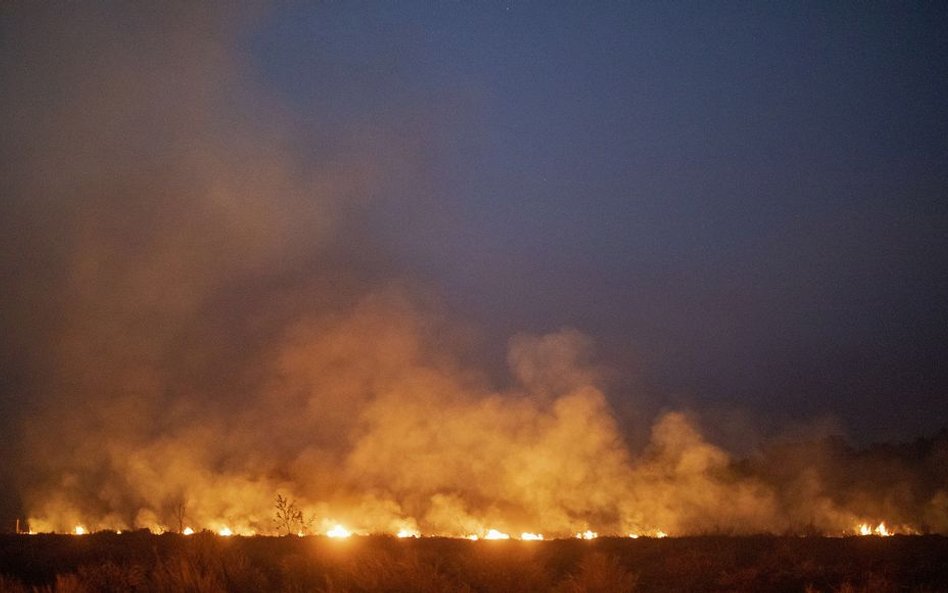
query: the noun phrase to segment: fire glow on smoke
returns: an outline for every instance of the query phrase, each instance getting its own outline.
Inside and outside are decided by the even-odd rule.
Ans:
[[[705,440],[687,415],[671,412],[656,419],[646,451],[634,457],[625,444],[603,392],[595,386],[596,376],[580,363],[587,341],[574,332],[515,339],[509,361],[521,387],[511,392],[493,393],[469,384],[454,362],[428,363],[417,317],[399,305],[372,300],[348,316],[298,328],[279,360],[283,383],[262,393],[261,407],[249,406],[245,422],[216,422],[213,414],[179,424],[151,441],[109,432],[90,439],[107,457],[93,479],[70,468],[59,490],[40,485],[29,494],[31,531],[68,532],[80,523],[85,531],[149,528],[152,532],[209,530],[222,536],[264,534],[322,535],[343,538],[356,534],[463,537],[474,540],[621,537],[656,537],[709,533],[721,528],[736,533],[786,533],[788,517],[798,516],[797,525],[815,524],[826,535],[912,533],[907,521],[867,521],[820,491],[810,474],[801,473],[796,496],[783,498],[780,489],[758,477],[732,472],[730,455]],[[282,525],[274,523],[274,495],[283,492],[299,515]],[[88,466],[88,460],[57,449],[67,465]],[[367,373],[372,390],[357,397],[352,392]],[[323,404],[327,393],[345,392],[328,399],[346,408],[344,415]],[[292,405],[293,414],[274,413],[276,404]],[[286,381],[308,378],[291,389]]]
[[[8,31],[44,68],[10,68],[9,89],[26,89],[12,100],[12,112],[30,114],[4,138],[18,158],[11,237],[27,236],[15,269],[31,270],[14,290],[31,319],[50,318],[16,344],[30,345],[30,406],[15,446],[27,531],[79,534],[104,530],[203,531],[229,536],[260,534],[390,534],[534,540],[602,535],[656,537],[708,533],[818,532],[833,534],[910,532],[915,527],[948,534],[948,487],[943,480],[945,453],[934,447],[923,456],[863,460],[830,444],[774,449],[743,464],[704,434],[697,419],[679,410],[641,418],[638,392],[610,393],[609,374],[596,363],[591,339],[573,329],[509,336],[506,353],[484,352],[465,321],[457,322],[428,292],[386,266],[388,244],[377,235],[376,196],[414,196],[414,186],[390,187],[424,169],[404,148],[404,123],[418,114],[396,110],[390,125],[356,131],[327,125],[319,157],[295,155],[298,139],[277,120],[248,118],[241,96],[261,114],[285,112],[236,74],[243,51],[228,51],[245,35],[208,19],[203,9],[155,12],[160,27],[130,26],[116,10],[64,21],[57,6],[50,22]],[[274,499],[279,493],[297,505],[284,521],[274,521]],[[35,101],[46,88],[69,88],[68,97]],[[429,202],[393,204],[428,212]],[[622,401],[632,412],[616,415],[613,401]]]
[[[523,541],[545,541],[544,534],[524,532],[517,538],[511,536],[496,529],[490,529],[482,536],[475,534],[470,534],[464,538],[472,541],[487,540],[506,540],[517,539]],[[884,522],[880,522],[874,526],[868,523],[858,524],[852,533],[861,536],[877,536],[886,537],[898,534],[915,534],[915,530],[907,529],[897,531],[889,529]],[[353,532],[341,525],[336,525],[321,535],[335,539],[344,539],[354,536]],[[653,533],[645,535],[631,533],[626,536],[633,539],[644,537],[664,538],[669,536],[661,530],[657,530]],[[597,539],[599,534],[590,530],[574,534],[573,538],[588,540]],[[399,538],[415,538],[422,537],[422,533],[402,530],[393,535]],[[222,527],[217,532],[218,536],[227,537],[235,535],[229,527]],[[84,535],[89,532],[82,525],[76,525],[71,533],[75,535]],[[194,529],[187,527],[181,533],[186,536],[195,534]],[[302,537],[308,534],[299,531],[298,536]],[[446,537],[440,534],[430,534],[435,537]],[[254,536],[258,533],[248,533],[243,535]],[[28,535],[35,535],[36,531],[29,531]]]

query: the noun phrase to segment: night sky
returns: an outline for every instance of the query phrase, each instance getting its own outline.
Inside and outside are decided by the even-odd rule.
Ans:
[[[0,427],[7,436],[33,430],[50,409],[98,409],[115,380],[160,392],[159,398],[235,401],[259,379],[246,370],[301,310],[338,310],[365,294],[396,285],[463,330],[462,365],[477,369],[496,390],[512,384],[506,356],[511,336],[573,329],[589,337],[588,359],[601,370],[606,395],[631,444],[644,442],[642,429],[661,410],[684,409],[696,415],[711,440],[744,452],[768,437],[841,434],[860,444],[931,436],[948,423],[948,9],[944,2],[866,3],[302,2],[224,13],[178,5],[37,7],[16,1],[0,7]],[[4,436],[3,455],[23,460],[24,440]],[[228,395],[213,391],[223,375]]]
[[[694,4],[439,4],[340,5],[283,8],[268,16],[246,42],[252,68],[303,129],[302,150],[307,157],[320,149],[306,144],[305,132],[329,126],[345,130],[385,125],[421,159],[371,212],[370,223],[401,273],[431,282],[455,310],[484,327],[501,345],[512,330],[546,331],[569,325],[594,336],[600,355],[650,385],[654,406],[681,400],[700,407],[736,407],[781,423],[833,416],[839,429],[872,439],[931,433],[947,421],[948,355],[948,97],[946,11],[942,5]]]

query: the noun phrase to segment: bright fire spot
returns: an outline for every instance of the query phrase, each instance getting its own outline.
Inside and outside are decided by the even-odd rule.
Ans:
[[[396,534],[398,538],[415,538],[420,537],[420,533],[414,530],[408,529],[401,529]]]
[[[473,534],[466,536],[466,539],[473,541],[477,541],[480,539],[478,535],[474,534]]]
[[[866,523],[860,524],[857,529],[858,534],[862,536],[874,535],[883,536],[890,536],[894,534],[886,527],[884,522],[880,522],[874,529],[870,524]]]
[[[544,536],[541,534],[532,533],[526,532],[522,532],[520,538],[521,540],[526,541],[540,541],[544,540]]]
[[[304,537],[305,533],[301,530],[297,532],[297,536],[300,537]]]
[[[639,538],[639,535],[635,533],[631,533],[627,536],[630,538],[635,539]]]
[[[221,536],[228,537],[233,535],[233,531],[229,528],[227,527],[223,527],[217,532]]]
[[[326,532],[326,536],[333,538],[347,538],[351,536],[352,532],[348,530],[344,527],[340,525],[333,526],[333,528]]]
[[[510,536],[507,534],[495,529],[489,529],[487,533],[484,537],[484,539],[491,540],[505,540],[510,539]]]
[[[77,535],[83,535],[87,533],[86,529],[82,526],[81,525],[77,525],[74,529],[74,534]]]
[[[578,539],[592,540],[598,537],[598,533],[590,530],[587,530],[583,532],[577,533],[575,537]]]
[[[187,527],[181,532],[185,535],[191,535],[195,532],[194,531],[191,527]]]
[[[660,538],[664,538],[668,537],[668,534],[666,532],[659,530],[656,533],[655,537]]]

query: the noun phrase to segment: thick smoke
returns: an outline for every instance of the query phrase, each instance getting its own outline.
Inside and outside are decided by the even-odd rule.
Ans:
[[[945,438],[916,450],[858,454],[837,443],[777,446],[741,463],[703,438],[694,417],[670,411],[655,420],[648,448],[633,453],[610,409],[590,339],[575,330],[512,337],[509,346],[510,386],[499,388],[474,363],[469,331],[395,268],[359,221],[383,185],[406,182],[400,172],[402,147],[377,119],[373,133],[320,137],[321,154],[305,159],[296,148],[290,116],[250,77],[240,45],[259,13],[227,18],[199,6],[80,9],[70,6],[5,9],[2,40],[3,272],[3,349],[12,369],[3,376],[4,431],[18,436],[5,446],[24,512],[34,530],[127,529],[230,528],[238,532],[273,532],[274,497],[281,493],[297,503],[318,533],[338,522],[360,531],[482,535],[489,529],[568,535],[589,529],[612,534],[849,530],[858,522],[888,520],[906,528],[948,531],[948,486],[938,470],[948,463]]]

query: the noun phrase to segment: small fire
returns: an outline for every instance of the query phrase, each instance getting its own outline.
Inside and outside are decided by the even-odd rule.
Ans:
[[[667,533],[661,530],[657,530],[655,533],[655,537],[660,538],[664,538],[669,537]]]
[[[477,541],[480,539],[478,535],[474,534],[469,534],[471,535],[465,536],[465,540],[466,539],[473,541]]]
[[[510,539],[510,535],[495,529],[489,529],[483,539],[490,540],[506,540]]]
[[[225,526],[218,531],[218,534],[221,536],[228,537],[233,535],[233,531],[229,528]]]
[[[191,527],[187,527],[182,531],[183,535],[191,535],[195,532],[194,531]]]
[[[893,535],[895,533],[887,528],[884,522],[880,522],[874,529],[869,523],[862,523],[857,528],[857,533],[861,536],[876,535],[885,537]]]
[[[598,533],[590,530],[586,530],[586,531],[578,533],[574,536],[578,539],[590,540],[598,538]]]
[[[417,531],[409,529],[403,529],[405,528],[399,530],[396,534],[398,538],[416,538],[420,537],[420,533]]]
[[[541,534],[526,532],[522,532],[520,538],[521,540],[526,541],[543,541],[545,537]]]
[[[86,528],[80,525],[76,525],[74,529],[74,534],[77,535],[83,535],[87,533],[87,532]]]
[[[326,532],[326,536],[332,538],[347,538],[351,536],[352,532],[341,525],[336,524],[333,528]]]

